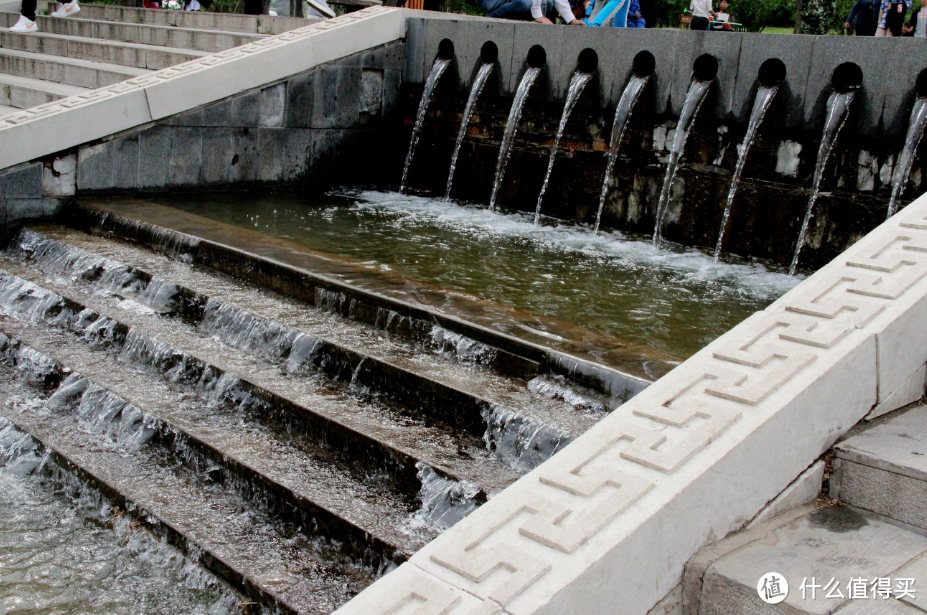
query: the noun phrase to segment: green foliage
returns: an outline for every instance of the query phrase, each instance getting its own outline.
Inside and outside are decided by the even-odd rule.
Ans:
[[[733,0],[729,9],[733,21],[742,24],[747,32],[762,32],[766,27],[782,21],[784,15],[787,19],[790,12],[787,0]]]
[[[680,17],[685,9],[689,7],[689,0],[640,0],[641,11],[647,22],[647,27],[678,27]]]
[[[237,8],[240,0],[214,0],[210,7],[206,10],[211,12],[228,13],[233,13],[238,12]]]
[[[829,29],[833,31],[843,33],[844,31],[844,20],[849,14],[856,0],[836,0],[835,5],[835,10],[830,20]]]
[[[801,32],[804,34],[827,34],[830,29],[831,21],[836,13],[835,0],[802,0],[802,15]]]
[[[482,16],[483,12],[474,0],[445,0],[443,6],[443,11],[446,12],[470,15]]]

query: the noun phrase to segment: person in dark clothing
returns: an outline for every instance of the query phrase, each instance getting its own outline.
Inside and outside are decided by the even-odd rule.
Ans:
[[[907,6],[905,2],[899,2],[889,4],[889,9],[886,15],[886,27],[891,33],[892,37],[897,37],[902,36],[902,30],[904,25]]]
[[[857,0],[846,19],[844,24],[845,30],[849,31],[852,25],[857,36],[874,36],[879,16],[880,0]]]
[[[920,0],[920,6],[914,8],[911,14],[908,24],[903,27],[903,35],[923,38],[927,38],[927,0]]]

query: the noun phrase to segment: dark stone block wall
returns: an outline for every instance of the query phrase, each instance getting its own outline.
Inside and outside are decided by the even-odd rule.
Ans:
[[[480,64],[479,49],[489,39],[499,47],[499,62],[479,102],[459,158],[452,197],[486,204],[489,200],[500,140],[515,89],[526,67],[525,57],[531,45],[543,45],[548,61],[527,102],[499,198],[501,206],[534,212],[569,81],[583,48],[598,52],[599,69],[583,94],[567,126],[542,209],[542,214],[594,224],[603,177],[614,109],[631,74],[632,60],[639,51],[651,52],[657,67],[631,118],[603,211],[604,227],[650,235],[674,131],[691,78],[694,59],[705,52],[717,58],[720,69],[691,131],[674,186],[664,230],[665,239],[695,246],[714,248],[731,179],[759,84],[758,69],[769,58],[781,59],[788,72],[748,157],[725,237],[725,251],[787,263],[791,259],[808,199],[835,67],[844,62],[855,62],[863,71],[863,82],[825,174],[801,261],[803,267],[819,268],[886,219],[892,168],[902,149],[915,94],[914,81],[927,64],[922,42],[895,38],[882,48],[875,39],[676,31],[561,28],[528,24],[502,24],[497,32],[475,21],[422,20],[417,26],[410,23],[401,109],[407,143],[426,76],[444,37],[454,42],[455,62],[437,88],[409,176],[408,187],[426,193],[443,194],[453,147],[472,78]],[[923,192],[922,172],[927,170],[927,146],[921,147],[902,201],[906,203]],[[884,71],[885,52],[899,60],[898,70]]]

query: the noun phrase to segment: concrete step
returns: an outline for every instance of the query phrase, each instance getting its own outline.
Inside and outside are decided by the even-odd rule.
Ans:
[[[0,105],[0,116],[6,115],[20,111],[20,109],[13,107],[4,105]]]
[[[0,104],[21,109],[25,109],[65,98],[88,91],[88,88],[79,87],[13,75],[0,74]]]
[[[200,11],[159,10],[109,5],[98,5],[85,3],[80,5],[81,11],[72,18],[79,19],[120,22],[128,24],[142,24],[204,30],[214,30],[252,34],[278,34],[318,22],[320,18],[301,18],[246,15]],[[39,12],[56,10],[57,2],[39,2]],[[371,1],[371,6],[380,3]]]
[[[93,89],[108,86],[121,81],[149,73],[149,70],[106,63],[0,48],[0,73]]]
[[[12,33],[6,30],[0,30],[0,48],[101,62],[144,69],[158,70],[184,62],[209,55],[208,52],[142,44],[120,42],[42,32],[31,34]]]
[[[921,404],[861,425],[835,447],[834,472],[831,482],[830,495],[854,508],[874,514],[887,521],[927,536],[927,404]]]
[[[184,28],[86,19],[60,18],[39,15],[37,21],[40,31],[55,34],[176,48],[198,50],[212,53],[222,51],[264,38],[267,35]],[[16,14],[0,13],[0,26],[11,27],[18,18]]]
[[[922,615],[927,606],[927,596],[922,585],[927,571],[927,538],[842,506],[818,509],[806,506],[785,513],[749,530],[731,536],[702,550],[687,563],[683,586],[683,600],[687,613],[702,615],[728,615],[734,613],[840,615],[873,614]],[[781,574],[788,584],[779,583],[779,603],[767,603],[761,595],[762,579],[770,572]],[[906,579],[914,579],[909,592],[904,591],[909,585]]]

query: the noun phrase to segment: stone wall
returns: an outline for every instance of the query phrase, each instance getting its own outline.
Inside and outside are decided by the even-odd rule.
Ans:
[[[677,31],[673,30],[565,29],[524,24],[415,20],[408,21],[408,49],[402,101],[406,125],[411,124],[425,78],[444,38],[454,43],[455,61],[439,85],[408,182],[413,189],[443,193],[454,139],[483,44],[492,40],[500,51],[495,73],[481,97],[455,173],[455,198],[488,202],[502,132],[515,90],[526,67],[527,50],[534,44],[545,48],[547,61],[527,103],[499,200],[505,207],[534,211],[570,78],[583,48],[597,51],[599,66],[568,124],[542,210],[547,215],[590,222],[595,219],[615,106],[630,76],[633,58],[643,50],[653,54],[656,68],[631,120],[603,213],[604,226],[651,235],[670,143],[691,77],[693,62],[701,53],[718,59],[719,72],[695,122],[674,188],[663,236],[684,244],[714,247],[730,182],[758,86],[758,71],[764,60],[781,59],[787,74],[748,158],[725,241],[726,251],[789,262],[807,203],[834,68],[847,61],[859,65],[864,80],[825,176],[802,261],[809,268],[823,265],[885,219],[893,165],[902,147],[915,94],[914,82],[927,63],[912,39],[892,39],[888,53],[899,60],[898,71],[885,72],[877,59],[886,51],[875,39]],[[922,191],[922,170],[927,167],[927,148],[922,147],[907,188],[907,202]]]

